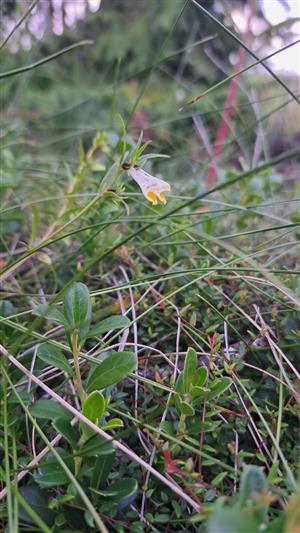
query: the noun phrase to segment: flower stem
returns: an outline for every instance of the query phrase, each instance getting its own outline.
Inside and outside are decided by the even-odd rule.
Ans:
[[[74,366],[76,377],[75,384],[81,403],[82,404],[85,398],[85,392],[82,385],[80,370],[79,363],[79,355],[80,349],[78,343],[78,333],[76,332],[72,335],[71,339],[72,349],[74,361]]]

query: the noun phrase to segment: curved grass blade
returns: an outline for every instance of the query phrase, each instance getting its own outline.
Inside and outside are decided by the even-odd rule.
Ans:
[[[224,31],[229,35],[241,46],[253,57],[263,65],[264,67],[273,77],[293,98],[300,105],[300,100],[286,84],[276,75],[270,67],[263,62],[264,60],[261,61],[259,57],[246,45],[239,39],[237,35],[220,22],[216,17],[202,6],[195,0],[189,0],[196,7],[206,16],[216,24]]]
[[[14,26],[7,36],[3,41],[0,46],[0,52],[2,49],[9,40],[14,33],[18,28],[31,12],[37,4],[38,4],[39,0],[34,0],[25,12]]]
[[[51,61],[64,54],[79,47],[87,45],[93,44],[93,41],[89,40],[83,40],[70,46],[64,48],[59,51],[48,56],[32,64],[8,71],[0,73],[0,79],[6,78],[15,75],[23,73],[34,69],[46,63]]]

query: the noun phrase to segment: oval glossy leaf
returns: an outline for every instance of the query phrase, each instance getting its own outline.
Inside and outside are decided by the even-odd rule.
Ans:
[[[125,316],[119,315],[121,316],[113,316],[106,319],[102,321],[97,325],[91,328],[88,333],[87,337],[99,336],[111,330],[120,329],[126,328],[130,326],[130,320]]]
[[[63,313],[60,311],[52,307],[47,304],[40,304],[34,307],[32,312],[34,315],[42,317],[46,319],[61,323],[65,326],[68,326],[68,323]]]
[[[94,391],[88,395],[84,401],[82,411],[84,416],[85,416],[94,423],[97,424],[100,418],[104,415],[106,402],[100,391]]]
[[[104,490],[98,490],[97,493],[98,494],[105,498],[109,498],[115,501],[121,501],[131,495],[136,494],[138,487],[137,480],[130,478],[126,479],[123,479],[114,483],[110,485],[108,489]]]
[[[106,455],[110,454],[114,452],[114,448],[111,442],[107,440],[99,434],[96,434],[85,443],[76,455],[81,456],[97,456]]]
[[[106,403],[104,398],[102,394],[98,391],[94,391],[88,395],[88,397],[84,400],[83,407],[83,415],[87,417],[90,421],[97,425],[100,418],[104,415]],[[82,421],[80,421],[80,427],[86,441],[90,437],[95,434],[95,430],[90,427]]]
[[[91,481],[91,487],[96,489],[100,486],[106,481],[108,476],[111,471],[115,457],[115,451],[113,450],[110,454],[103,456],[97,457],[93,471]]]
[[[41,518],[50,528],[53,525],[56,513],[48,508],[48,503],[50,498],[46,491],[41,489],[37,485],[21,487],[18,489],[20,493],[30,506]],[[19,507],[19,517],[21,520],[31,524],[35,524],[34,519],[28,514],[20,502]]]
[[[36,482],[42,487],[49,487],[68,484],[70,480],[67,474],[62,467],[58,462],[54,455],[50,451],[46,459],[40,466],[37,471],[33,476]],[[73,460],[65,450],[61,448],[56,448],[56,450],[65,462],[69,468],[73,471],[74,468],[74,464]]]
[[[112,418],[114,419],[110,419],[108,422],[101,426],[101,430],[102,429],[105,431],[107,431],[111,429],[124,427],[124,424],[122,420],[118,418]]]
[[[209,389],[205,389],[204,387],[194,386],[193,385],[190,391],[190,394],[194,397],[204,397],[209,391]]]
[[[231,386],[232,382],[231,378],[227,377],[225,377],[221,379],[217,379],[210,383],[209,384],[209,392],[206,399],[210,400],[218,396],[223,393]]]
[[[179,394],[183,394],[184,392],[183,377],[183,373],[182,371],[176,380],[175,389],[175,391]]]
[[[53,420],[57,418],[71,419],[73,417],[68,410],[63,406],[57,402],[53,400],[44,399],[40,399],[35,402],[30,408],[31,414],[37,418],[48,419]]]
[[[180,404],[180,410],[181,414],[185,415],[186,416],[192,416],[195,414],[195,410],[194,409],[191,405],[184,401],[181,401]]]
[[[75,448],[77,443],[77,436],[75,430],[72,426],[69,420],[67,420],[63,418],[56,418],[52,423],[52,424],[56,431],[64,437],[69,443],[72,447],[73,448]]]
[[[61,350],[49,343],[46,343],[39,346],[37,354],[39,358],[50,365],[54,366],[54,367],[64,371],[68,373],[68,375],[73,375],[73,371],[67,359]]]
[[[89,330],[91,318],[91,300],[89,291],[87,286],[82,283],[74,283],[67,291],[64,298],[64,314],[71,328],[79,329],[81,338],[85,336]]]
[[[193,348],[189,348],[186,355],[184,364],[183,377],[183,387],[185,392],[189,392],[191,386],[193,381],[193,377],[195,373],[196,369],[197,361],[197,356],[196,352]]]
[[[208,377],[208,370],[206,366],[202,366],[196,370],[192,380],[193,385],[198,387],[202,387],[206,384]]]
[[[98,365],[88,378],[87,387],[88,393],[98,389],[103,389],[120,381],[137,367],[137,358],[133,352],[113,352],[111,356],[110,356]]]

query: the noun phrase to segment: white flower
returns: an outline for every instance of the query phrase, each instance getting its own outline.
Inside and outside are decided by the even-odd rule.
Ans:
[[[171,188],[169,183],[165,181],[155,177],[146,172],[142,168],[137,165],[124,164],[123,169],[127,171],[132,178],[137,182],[147,200],[149,200],[153,205],[157,205],[158,199],[164,204],[166,204],[166,200],[164,192],[170,192]]]

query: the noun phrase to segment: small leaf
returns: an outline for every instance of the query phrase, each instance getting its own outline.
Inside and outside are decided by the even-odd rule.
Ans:
[[[206,394],[210,390],[203,387],[196,386],[192,386],[191,390],[190,391],[190,395],[191,393],[192,397],[204,397]]]
[[[100,435],[97,434],[92,437],[84,444],[76,455],[83,456],[98,456],[111,454],[114,450],[112,443]]]
[[[180,414],[181,410],[180,409],[181,398],[179,394],[178,393],[174,393],[173,398],[174,403],[179,414]]]
[[[134,353],[125,351],[127,352],[113,352],[111,356],[110,356],[98,365],[88,378],[87,387],[88,393],[98,389],[102,389],[107,387],[120,381],[137,367],[137,359]]]
[[[224,479],[228,474],[228,472],[224,471],[222,472],[221,472],[216,476],[215,476],[211,482],[212,486],[216,487],[220,485]]]
[[[115,458],[115,452],[113,449],[111,453],[107,455],[98,457],[96,460],[93,470],[91,482],[91,487],[96,489],[100,486],[106,481],[109,474],[112,468],[113,463]]]
[[[57,402],[53,400],[47,399],[40,399],[35,402],[30,408],[31,414],[37,418],[48,419],[53,420],[57,418],[71,419],[73,417],[68,410],[63,406]]]
[[[130,478],[128,479],[123,479],[114,483],[110,485],[108,489],[104,490],[100,490],[94,491],[98,494],[104,498],[108,498],[119,503],[117,504],[122,508],[132,503],[135,498],[137,493],[138,487],[137,480]]]
[[[175,389],[175,390],[178,394],[182,394],[184,393],[183,378],[183,373],[182,371],[176,380]]]
[[[97,424],[100,418],[104,415],[105,409],[105,400],[103,396],[100,392],[95,390],[95,391],[89,394],[84,401],[82,411],[84,416],[85,416],[94,423]]]
[[[166,513],[158,513],[160,514],[155,514],[154,519],[155,523],[164,524],[168,523],[170,520],[170,515]]]
[[[73,448],[75,448],[77,443],[77,438],[76,433],[73,427],[71,426],[70,421],[63,418],[57,418],[53,420],[52,424],[55,430],[65,438]]]
[[[186,355],[184,364],[183,377],[183,387],[185,392],[189,392],[191,384],[192,384],[194,374],[195,374],[197,362],[197,356],[196,352],[193,348],[189,348]]]
[[[101,430],[102,429],[105,431],[107,431],[114,428],[119,428],[124,427],[124,424],[122,420],[118,418],[113,418],[112,420],[111,418],[108,422],[101,426]]]
[[[30,506],[41,518],[50,528],[53,525],[56,513],[48,508],[48,504],[50,497],[45,491],[40,489],[36,484],[31,486],[25,486],[18,488],[20,493]],[[34,519],[29,515],[21,504],[19,504],[19,516],[20,520],[30,524],[35,524]]]
[[[80,339],[84,338],[89,330],[91,318],[91,300],[88,287],[82,283],[74,283],[67,291],[64,298],[64,314],[68,322],[72,329],[78,329],[80,333]]]
[[[254,520],[249,512],[243,511],[235,507],[236,508],[224,508],[213,511],[208,521],[207,528],[207,533],[244,533],[248,532],[255,533],[259,531],[258,525]]]
[[[50,451],[46,459],[40,466],[37,471],[33,476],[36,482],[42,487],[49,487],[68,484],[70,481],[69,477],[55,457]],[[65,450],[61,448],[56,448],[56,450],[70,469],[73,470],[74,466],[74,462],[73,461]]]
[[[193,386],[202,387],[206,384],[208,377],[208,370],[206,366],[199,367],[201,368],[196,369],[195,373],[192,379]]]
[[[189,321],[192,327],[195,327],[197,322],[197,315],[195,311],[193,311],[190,317],[190,320]]]
[[[267,484],[266,477],[263,471],[259,467],[250,465],[251,466],[245,466],[241,478],[239,494],[239,501],[241,506],[245,506],[247,502],[253,500],[253,494],[256,493],[258,494],[262,492],[267,488]]]
[[[33,308],[32,312],[34,315],[42,317],[46,319],[61,323],[62,324],[66,327],[68,326],[68,323],[63,313],[47,304],[39,304]]]
[[[227,377],[225,377],[221,379],[217,379],[210,383],[209,384],[209,392],[206,399],[210,400],[218,396],[223,393],[231,386],[232,382],[231,378]]]
[[[102,321],[97,325],[91,328],[88,333],[86,337],[92,337],[99,336],[111,330],[122,329],[130,326],[130,320],[125,316],[119,315],[121,316],[112,316]]]
[[[12,303],[8,300],[1,300],[0,303],[0,316],[4,317],[8,317],[14,314],[14,307]]]
[[[67,359],[64,355],[63,352],[56,347],[49,343],[46,343],[39,346],[37,354],[40,359],[49,364],[65,372],[69,375],[74,375],[73,371]]]
[[[83,407],[83,414],[90,420],[97,425],[100,418],[104,415],[106,402],[102,394],[98,391],[94,391],[84,400]],[[83,434],[86,439],[92,436],[96,432],[86,424],[80,420],[80,427]]]
[[[181,401],[180,404],[180,410],[181,414],[185,415],[186,416],[192,416],[195,414],[195,410],[194,409],[191,405],[184,401]]]

